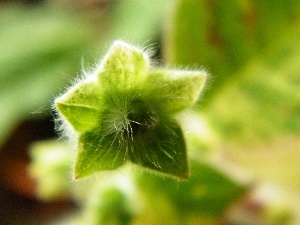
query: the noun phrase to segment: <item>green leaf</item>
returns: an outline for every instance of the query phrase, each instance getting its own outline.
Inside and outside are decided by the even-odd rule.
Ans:
[[[141,87],[142,88],[141,93],[145,92],[149,95],[149,99],[157,96],[159,104],[163,105],[163,107],[167,113],[180,111],[192,105],[197,101],[206,81],[207,75],[206,71],[191,71],[161,70],[155,70],[150,73],[145,82],[146,85]]]
[[[231,172],[226,171],[217,166],[213,166],[207,163],[200,161],[194,159],[191,164],[191,176],[187,181],[179,183],[175,180],[167,178],[163,179],[142,173],[137,178],[138,186],[146,199],[147,204],[145,208],[149,211],[144,214],[148,217],[154,219],[161,214],[162,206],[157,206],[157,202],[162,202],[168,207],[162,210],[167,213],[171,213],[171,215],[167,214],[166,216],[171,216],[172,220],[176,221],[176,224],[184,224],[188,221],[193,221],[193,224],[201,224],[207,222],[207,224],[215,224],[224,214],[232,204],[245,195],[250,188],[249,184],[240,181],[239,179],[233,178]],[[162,217],[157,223],[164,224],[168,224],[168,221],[164,221]]]
[[[101,193],[98,194],[99,190],[92,189],[94,194],[92,199],[88,204],[85,210],[85,219],[83,223],[86,223],[87,220],[89,225],[106,224],[131,224],[131,221],[134,216],[133,208],[130,204],[128,193],[124,193],[124,192],[121,188],[116,186],[106,187],[106,190],[100,189]]]
[[[170,7],[172,0],[145,0],[141,1],[131,0],[122,0],[122,1],[113,2],[118,4],[113,4],[111,9],[110,16],[112,19],[111,26],[106,34],[106,42],[101,44],[105,47],[117,38],[127,41],[132,44],[137,43],[145,45],[151,44],[156,42],[158,37],[167,11]]]
[[[165,31],[164,46],[164,58],[169,64],[174,65],[199,67],[203,65],[208,68],[211,74],[218,77],[218,79],[214,81],[214,88],[207,91],[209,92],[215,91],[218,82],[223,78],[228,75],[232,68],[228,63],[231,59],[226,54],[223,44],[220,39],[217,32],[214,21],[215,15],[209,6],[206,1],[192,0],[179,0],[173,5],[173,9],[167,18],[167,25]],[[226,9],[234,3],[227,3]],[[219,0],[215,2],[218,4]]]
[[[103,99],[101,97],[101,91],[99,86],[97,82],[93,81],[84,82],[77,85],[71,89],[66,93],[60,97],[55,100],[55,105],[58,111],[68,122],[74,129],[76,131],[81,133],[85,132],[94,128],[98,125],[99,117],[103,103]]]
[[[82,55],[83,49],[87,47],[86,43],[90,40],[91,31],[85,26],[86,22],[84,19],[80,20],[66,12],[65,13],[51,10],[44,7],[40,7],[33,9],[17,7],[2,7],[0,11],[0,38],[1,42],[0,49],[0,106],[1,110],[0,115],[0,145],[18,123],[26,118],[32,118],[44,116],[50,112],[51,98],[58,94],[59,90],[66,85],[69,78],[65,74],[75,74],[79,67],[77,63]]]
[[[110,9],[108,13],[109,19],[109,26],[107,32],[100,32],[101,40],[96,44],[98,45],[94,48],[99,50],[98,55],[103,53],[103,49],[107,49],[110,44],[117,39],[121,39],[128,42],[128,43],[135,44],[142,48],[149,46],[152,51],[157,45],[163,23],[166,13],[165,13],[170,7],[172,0],[145,0],[141,1],[131,0],[122,0],[120,1],[116,1],[111,3]],[[104,27],[108,26],[105,22]]]
[[[220,92],[221,86],[226,85],[227,79],[236,78],[240,76],[239,70],[254,56],[269,48],[270,43],[273,43],[281,34],[291,31],[286,27],[292,27],[299,20],[300,16],[299,9],[300,5],[299,1],[291,0],[281,0],[274,2],[273,0],[253,1],[218,1],[210,2],[195,0],[178,0],[174,6],[173,11],[169,14],[168,21],[164,42],[164,56],[168,63],[172,65],[203,66],[207,67],[214,78],[213,83],[213,88],[208,89],[205,94],[207,100],[205,105],[209,105],[213,100],[216,94]]]
[[[283,37],[280,37],[267,52],[249,62],[240,72],[240,78],[226,85],[216,97],[216,100],[205,111],[207,119],[221,138],[221,144],[223,149],[227,149],[226,154],[238,164],[243,166],[254,173],[258,178],[285,185],[298,191],[300,186],[298,176],[300,159],[296,156],[300,154],[299,142],[300,130],[300,94],[299,90],[300,84],[300,64],[298,63],[300,56],[300,22],[286,29],[293,30],[293,32],[285,33]]]
[[[229,83],[225,86],[207,111],[208,118],[212,124],[218,126],[218,130],[222,132],[227,140],[242,141],[250,141],[255,142],[264,140],[268,140],[273,136],[284,134],[300,133],[300,122],[299,118],[300,114],[299,107],[300,97],[299,90],[300,80],[299,76],[300,70],[300,66],[298,62],[300,49],[299,41],[300,27],[300,23],[293,26],[294,32],[284,36],[274,43],[267,53],[260,56],[249,62],[239,73],[240,78],[236,79],[234,83]]]

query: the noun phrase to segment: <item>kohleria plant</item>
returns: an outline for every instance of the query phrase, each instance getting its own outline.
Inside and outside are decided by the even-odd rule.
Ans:
[[[178,120],[178,114],[196,102],[203,87],[207,76],[206,71],[174,70],[158,68],[151,65],[148,52],[121,41],[115,41],[93,73],[86,75],[64,94],[55,100],[55,106],[63,121],[74,130],[78,137],[78,150],[75,163],[74,171],[76,179],[85,177],[95,172],[115,169],[129,162],[154,171],[184,179],[188,178],[189,174],[186,145],[184,135]]]

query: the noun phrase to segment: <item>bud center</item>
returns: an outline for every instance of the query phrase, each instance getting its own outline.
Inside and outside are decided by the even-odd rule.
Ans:
[[[138,99],[136,99],[131,102],[128,108],[128,113],[127,113],[125,133],[127,135],[130,137],[135,137],[133,136],[141,135],[154,128],[158,121],[158,117],[156,112],[152,110],[142,101]]]

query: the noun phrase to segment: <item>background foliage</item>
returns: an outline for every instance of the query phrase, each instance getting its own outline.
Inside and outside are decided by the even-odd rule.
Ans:
[[[25,121],[42,121],[42,127],[52,122],[51,107],[53,98],[80,74],[82,70],[89,70],[114,39],[122,39],[141,46],[154,46],[156,60],[171,67],[206,68],[211,74],[206,90],[195,109],[197,113],[190,113],[184,118],[192,163],[190,180],[184,183],[155,176],[145,172],[138,172],[136,168],[127,169],[119,174],[96,177],[77,185],[70,181],[69,173],[72,165],[72,148],[68,145],[50,141],[33,145],[31,153],[32,162],[30,169],[22,168],[36,179],[38,184],[34,192],[42,201],[60,201],[66,208],[66,197],[73,199],[81,213],[72,210],[71,218],[58,223],[122,224],[299,224],[300,156],[300,63],[300,3],[296,0],[242,0],[238,1],[190,0],[162,1],[158,0],[82,1],[61,1],[49,0],[32,3],[16,1],[0,2],[0,143],[2,147],[0,173],[2,186],[6,189],[11,189],[10,180],[5,178],[14,172],[8,168],[9,151],[7,147]],[[37,220],[29,220],[26,215],[12,218],[7,207],[1,207],[3,224],[29,224],[38,224]],[[30,148],[16,141],[14,145],[14,154]],[[50,223],[54,224],[59,212],[51,213]],[[32,132],[33,126],[21,133],[26,137]],[[53,156],[45,155],[56,152],[53,165],[49,159]],[[45,139],[40,133],[36,139]],[[22,209],[13,204],[12,209]],[[67,181],[69,185],[61,185]]]

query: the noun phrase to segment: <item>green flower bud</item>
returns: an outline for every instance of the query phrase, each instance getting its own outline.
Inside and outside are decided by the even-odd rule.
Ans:
[[[205,82],[207,74],[203,71],[188,71],[166,70],[151,67],[148,54],[142,50],[121,41],[116,41],[109,50],[95,72],[85,78],[60,97],[55,100],[55,106],[59,114],[79,135],[78,142],[78,151],[75,166],[75,178],[83,178],[97,171],[112,170],[130,162],[152,170],[184,179],[188,177],[188,168],[186,146],[182,130],[175,116],[196,102]]]

